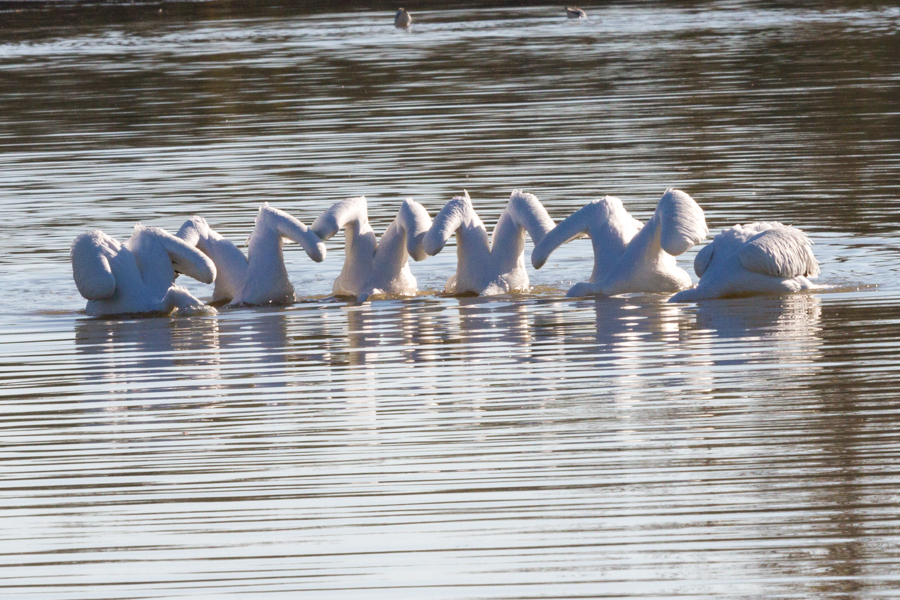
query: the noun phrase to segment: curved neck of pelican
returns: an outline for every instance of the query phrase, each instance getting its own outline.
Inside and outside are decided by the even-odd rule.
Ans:
[[[276,228],[264,222],[257,224],[249,239],[248,248],[248,260],[251,271],[271,265],[273,261],[283,264],[283,238]]]
[[[596,216],[600,217],[591,222],[589,229],[594,256],[594,266],[590,282],[598,283],[613,270],[633,241],[644,229],[641,224],[637,221],[619,204],[612,206],[609,213],[605,214],[599,210]],[[652,239],[654,233],[649,230],[643,233]],[[640,240],[636,247],[641,245]]]
[[[455,236],[457,244],[458,271],[463,272],[470,269],[481,271],[493,268],[492,248],[486,229],[478,216],[472,213],[471,218],[462,222],[455,232]]]
[[[354,253],[358,242],[362,236],[374,237],[374,231],[370,225],[367,218],[363,219],[354,219],[348,222],[343,226],[345,237],[345,250],[348,256]]]

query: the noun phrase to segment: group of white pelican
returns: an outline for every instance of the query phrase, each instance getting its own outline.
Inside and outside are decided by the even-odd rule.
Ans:
[[[417,294],[417,283],[409,268],[408,257],[418,261],[439,253],[452,235],[456,237],[457,269],[444,286],[447,293],[489,295],[529,290],[529,280],[524,261],[525,236],[529,234],[534,244],[530,262],[539,270],[555,248],[584,235],[591,238],[595,264],[589,281],[573,285],[566,296],[617,295],[629,293],[675,293],[669,300],[675,302],[761,293],[785,294],[815,287],[809,280],[820,273],[809,240],[801,230],[774,222],[753,223],[724,230],[697,254],[693,265],[700,282],[694,287],[690,275],[676,265],[676,257],[704,240],[709,234],[702,209],[687,193],[669,188],[662,196],[651,219],[644,224],[630,216],[619,199],[610,196],[591,202],[556,225],[536,196],[515,189],[490,238],[467,193],[450,199],[433,220],[423,206],[408,198],[379,241],[368,221],[366,198],[356,197],[340,201],[318,216],[310,227],[288,213],[263,203],[248,241],[247,255],[196,215],[187,220],[174,236],[161,228],[136,225],[130,239],[121,243],[97,229],[77,236],[71,250],[74,281],[87,302],[88,315],[188,312],[211,309],[184,288],[173,283],[179,273],[214,286],[211,305],[290,304],[297,298],[284,263],[283,240],[296,241],[313,261],[320,262],[326,257],[325,243],[343,228],[345,235],[345,263],[333,286],[334,295],[365,301],[372,295],[407,296]]]

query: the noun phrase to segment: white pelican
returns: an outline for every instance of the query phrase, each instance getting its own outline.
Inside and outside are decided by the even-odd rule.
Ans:
[[[604,294],[608,296],[639,292],[675,292],[689,287],[693,284],[687,272],[677,267],[675,257],[704,239],[708,233],[703,211],[688,194],[670,188],[664,193],[653,215],[645,226],[627,212],[618,198],[607,196],[580,209],[561,222],[532,251],[532,263],[535,268],[541,268],[551,253],[561,245],[584,234],[591,238],[594,252],[594,267],[590,282],[578,283],[567,292],[567,296],[572,297]]]
[[[784,294],[817,287],[808,280],[820,274],[818,264],[813,254],[810,241],[802,230],[775,222],[757,222],[724,230],[697,254],[694,263],[695,272],[701,278],[697,286],[674,295],[669,302],[682,302],[729,296],[764,294]]]
[[[203,303],[182,287],[172,284],[178,273],[182,273],[206,283],[211,283],[216,277],[216,267],[206,256],[180,239],[159,228],[137,224],[130,239],[122,244],[99,230],[83,233],[76,238],[71,249],[73,276],[79,292],[88,300],[86,313],[93,316],[135,313],[157,312],[168,314],[177,309],[184,312],[205,307]]]
[[[343,228],[345,232],[345,260],[342,271],[334,283],[334,295],[355,296],[360,303],[366,301],[371,294],[414,295],[417,289],[417,283],[408,266],[408,257],[412,256],[417,262],[427,257],[422,247],[422,239],[431,226],[431,219],[425,209],[418,203],[411,199],[404,200],[397,216],[378,241],[367,219],[367,205],[365,197],[355,197],[338,202],[320,215],[310,229],[323,240],[328,240]]]
[[[573,7],[566,7],[565,11],[568,18],[586,18],[587,16],[584,10],[577,7],[571,6]]]
[[[218,271],[212,302],[230,301],[231,305],[287,304],[295,302],[296,296],[284,263],[283,238],[297,242],[315,262],[322,262],[326,253],[324,243],[303,223],[285,212],[271,207],[265,201],[260,207],[255,222],[255,227],[248,240],[248,258],[244,257],[243,252],[212,229],[202,217],[194,216],[183,224],[177,235],[189,244],[194,245],[214,262]]]
[[[472,293],[486,295],[505,293],[516,290],[527,290],[529,283],[523,256],[526,230],[536,245],[555,225],[536,196],[515,189],[496,225],[490,242],[484,225],[475,212],[467,192],[450,200],[438,214],[423,241],[425,252],[430,255],[438,254],[452,235],[456,234],[458,263],[456,273],[446,282],[445,291],[452,294]]]
[[[399,8],[395,15],[395,19],[394,23],[396,27],[400,27],[404,28],[409,26],[412,22],[412,18],[409,12],[404,8]]]

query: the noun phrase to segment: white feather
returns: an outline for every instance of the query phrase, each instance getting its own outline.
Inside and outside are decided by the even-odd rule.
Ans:
[[[78,236],[73,244],[71,255],[74,279],[80,293],[88,300],[86,312],[91,315],[104,315],[153,312],[168,313],[175,309],[202,308],[204,304],[173,283],[176,275],[173,261],[178,261],[179,268],[190,274],[208,278],[215,273],[214,267],[209,271],[205,256],[198,260],[194,253],[199,252],[180,240],[172,242],[173,237],[160,229],[143,227],[139,223],[127,243],[121,244],[101,231],[93,231]],[[177,293],[169,293],[178,288]]]
[[[739,251],[742,265],[751,271],[779,277],[795,277],[799,276],[814,277],[819,274],[818,264],[812,252],[810,241],[802,231],[796,228],[780,226],[760,232],[746,242]]]
[[[70,255],[73,268],[73,275],[76,286],[84,298],[91,300],[104,300],[112,297],[116,289],[116,280],[109,262],[110,256],[116,255],[122,247],[118,242],[101,231],[96,230],[81,234],[75,240],[72,246]]]
[[[440,251],[452,235],[457,235],[457,269],[455,274],[448,279],[445,290],[450,293],[496,294],[528,289],[529,281],[524,262],[523,252],[526,232],[536,242],[542,241],[553,227],[553,222],[536,196],[515,190],[500,217],[489,241],[486,228],[476,213],[467,192],[450,200],[435,218],[431,228],[423,240],[423,247],[428,254],[433,255]]]
[[[774,222],[759,222],[746,225],[740,225],[724,230],[699,252],[695,260],[695,272],[701,277],[696,287],[676,294],[669,301],[680,302],[731,296],[761,294],[786,294],[817,287],[808,280],[820,274],[818,264],[812,252],[811,242],[801,230]]]
[[[313,225],[313,230],[325,239],[331,238],[340,228],[345,230],[345,261],[341,272],[334,282],[333,291],[336,295],[356,297],[360,301],[364,301],[374,294],[408,296],[417,293],[417,283],[409,268],[408,258],[411,254],[417,261],[424,258],[423,240],[432,223],[427,211],[418,203],[408,198],[402,203],[397,216],[384,233],[379,241],[369,223],[367,213],[367,204],[364,196],[343,200],[335,204],[318,217]]]
[[[608,196],[587,205],[564,220],[537,245],[532,255],[532,264],[538,268],[544,264],[553,250],[584,233],[591,238],[594,255],[594,265],[590,281],[572,287],[567,295],[572,296],[602,294],[609,295],[639,292],[672,292],[691,286],[690,276],[676,265],[674,255],[680,254],[705,237],[707,233],[703,212],[690,196],[678,190],[670,189],[663,195],[651,220],[644,226],[627,212],[618,198]]]
[[[284,238],[297,242],[315,262],[324,260],[326,252],[324,242],[306,225],[291,215],[264,202],[261,206],[256,217],[254,229],[248,240],[248,254],[246,258],[241,250],[212,229],[203,218],[194,216],[183,224],[177,237],[194,244],[213,261],[218,271],[213,298],[215,302],[228,301],[232,304],[288,304],[296,299],[295,290],[289,278],[284,261],[283,242]]]

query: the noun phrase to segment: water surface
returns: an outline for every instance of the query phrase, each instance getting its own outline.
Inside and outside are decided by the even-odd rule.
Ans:
[[[230,10],[222,5],[12,9],[0,13],[0,304],[0,591],[14,598],[118,598],[225,595],[396,598],[732,597],[871,598],[893,595],[900,584],[900,401],[898,243],[900,128],[896,63],[900,9],[823,1],[801,7],[724,3],[584,6],[590,19],[567,21],[556,7],[420,10],[408,31],[392,27],[392,11],[351,10],[334,16],[281,7]],[[604,194],[618,195],[637,218],[646,219],[669,185],[688,191],[703,206],[712,231],[764,218],[800,226],[814,239],[826,289],[814,294],[669,305],[661,295],[565,300],[567,286],[588,279],[593,260],[587,240],[562,247],[532,279],[532,293],[484,299],[438,296],[455,263],[454,247],[413,266],[422,296],[358,305],[329,297],[344,255],[339,234],[320,265],[289,245],[287,267],[302,301],[288,308],[224,309],[211,318],[89,319],[71,277],[67,251],[76,234],[95,227],[124,240],[136,221],[176,230],[187,216],[199,214],[230,240],[245,241],[260,203],[265,200],[309,223],[335,200],[365,194],[375,232],[383,232],[407,195],[434,212],[465,188],[490,229],[515,187],[537,194],[557,221]],[[210,286],[183,281],[199,297],[211,296]],[[696,247],[678,262],[690,270]]]

